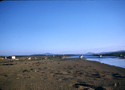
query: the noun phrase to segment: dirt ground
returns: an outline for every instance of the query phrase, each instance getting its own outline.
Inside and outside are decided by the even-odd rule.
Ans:
[[[112,66],[104,64],[94,61],[89,61],[82,59],[58,59],[54,60],[41,60],[37,61],[33,60],[17,61],[13,61],[7,60],[9,61],[0,60],[0,90],[125,90],[125,69],[123,68]]]

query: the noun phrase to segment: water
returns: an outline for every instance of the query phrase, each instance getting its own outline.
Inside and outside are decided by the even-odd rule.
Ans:
[[[90,61],[98,61],[98,62],[107,64],[120,67],[125,68],[125,59],[120,59],[119,57],[113,56],[104,56],[101,58],[98,57],[100,56],[84,56],[82,57]],[[72,56],[70,57],[66,57],[69,58],[79,58],[79,56]]]

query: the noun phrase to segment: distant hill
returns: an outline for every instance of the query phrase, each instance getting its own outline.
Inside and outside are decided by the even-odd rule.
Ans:
[[[96,55],[103,54],[101,55],[113,56],[111,55],[115,56],[124,55],[125,57],[125,50],[121,50],[119,51],[104,52],[98,53],[89,52],[85,54],[57,54],[49,53],[37,54],[31,54],[34,55]]]
[[[95,53],[98,54],[104,54],[109,53],[107,54],[112,53],[120,53],[125,52],[125,50],[121,50],[119,51],[115,51],[105,52]]]
[[[48,53],[45,53],[41,54],[32,54],[35,55],[55,55],[57,54]]]
[[[96,53],[90,52],[89,52],[83,55],[92,55]]]
[[[97,53],[94,55],[102,54],[103,55],[112,56],[113,55],[114,56],[125,55],[125,50],[122,50],[118,51],[106,52]]]

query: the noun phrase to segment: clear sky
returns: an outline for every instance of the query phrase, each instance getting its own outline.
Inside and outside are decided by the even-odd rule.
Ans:
[[[54,1],[4,1],[0,2],[0,55],[9,55],[40,54],[45,53],[66,54],[72,53],[76,54],[80,54],[90,52],[96,52],[94,53],[110,51],[125,50],[125,0],[101,0],[103,1],[95,0],[88,0],[70,1],[66,0],[58,1],[52,0]]]

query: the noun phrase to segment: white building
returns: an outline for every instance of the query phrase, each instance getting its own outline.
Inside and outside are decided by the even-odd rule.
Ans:
[[[11,56],[11,59],[16,59],[16,57],[15,56]]]
[[[7,56],[5,56],[4,59],[7,59]]]
[[[82,59],[83,57],[83,56],[82,54],[81,56],[78,57]]]
[[[28,60],[31,60],[31,57],[28,57]]]
[[[102,56],[103,55],[98,56],[101,58]]]

